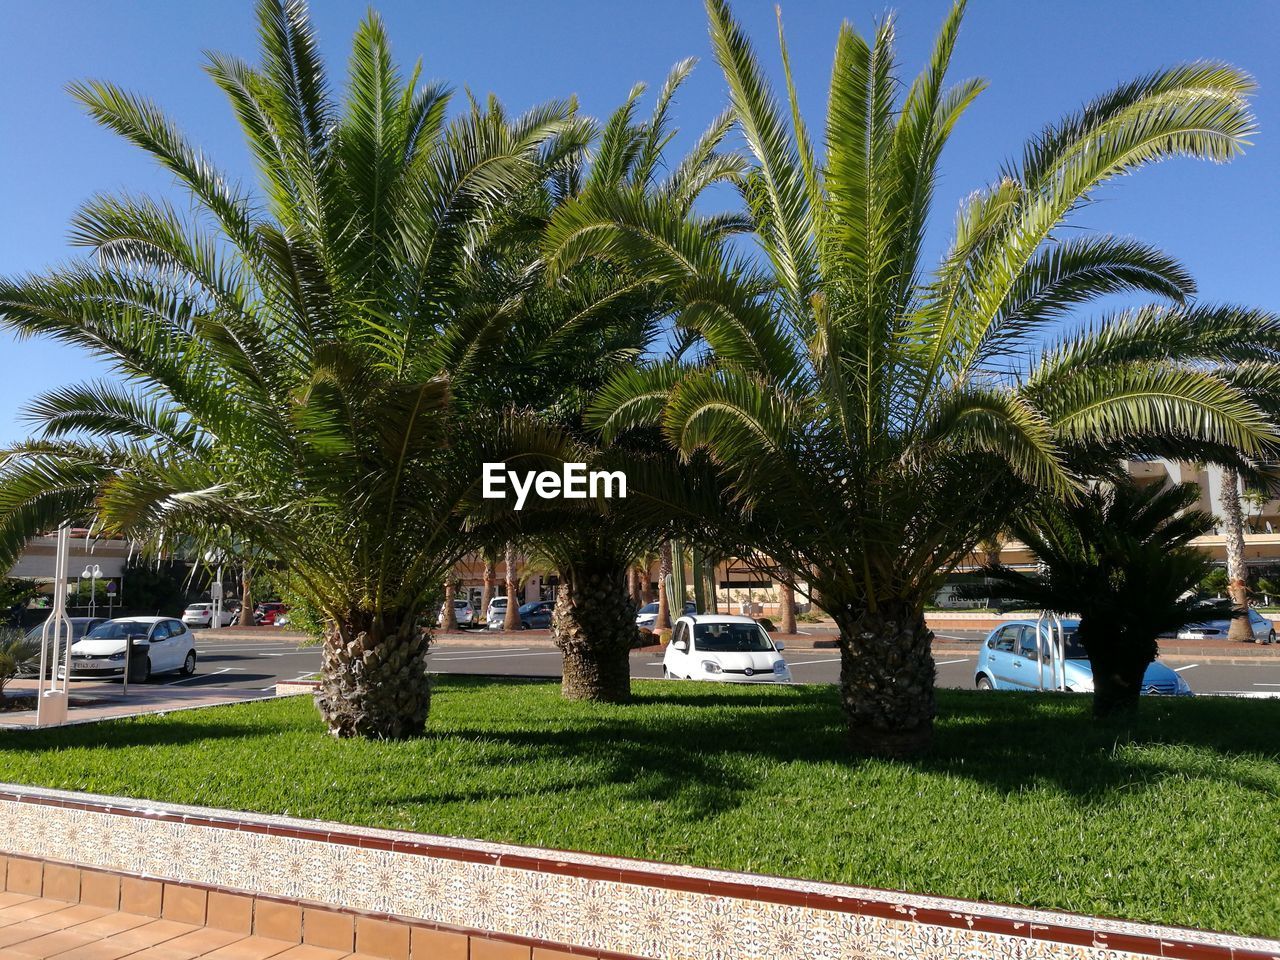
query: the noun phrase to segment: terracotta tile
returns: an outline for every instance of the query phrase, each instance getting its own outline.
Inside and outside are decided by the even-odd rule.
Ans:
[[[169,883],[164,883],[162,916],[167,919],[202,926],[206,923],[207,891]]]
[[[132,947],[136,950],[140,950],[165,943],[197,929],[192,925],[170,920],[152,920],[144,924],[114,935],[111,939],[115,942]]]
[[[31,900],[32,898],[28,895],[5,891],[0,893],[0,910],[15,905]]]
[[[48,932],[41,936],[10,947],[5,950],[5,957],[22,958],[38,958],[42,960],[62,954],[69,950],[84,946],[93,942],[94,937],[71,930],[58,930],[52,932]]]
[[[0,956],[4,955],[11,946],[43,936],[50,932],[47,928],[39,927],[28,920],[14,923],[4,926],[0,926]]]
[[[57,901],[47,901],[37,898],[33,898],[21,903],[0,910],[0,927],[28,920],[61,910],[67,907],[65,903]]]
[[[267,900],[257,899],[254,908],[254,934],[260,937],[264,937],[296,943],[302,941],[302,909],[300,905],[281,903]]]
[[[566,951],[557,949],[540,947],[534,947],[532,953],[532,960],[584,960],[585,955],[581,953],[576,954]]]
[[[350,954],[354,947],[354,922],[353,917],[331,911],[307,908],[303,910],[302,931],[303,943],[327,948],[338,949]]]
[[[275,957],[297,944],[282,940],[258,936],[252,936],[232,943],[204,955],[201,960],[264,960]]]
[[[408,925],[358,916],[355,923],[355,947],[357,952],[370,954],[388,960],[409,960],[409,938],[410,930]]]
[[[120,960],[136,952],[130,948],[118,945],[114,945],[106,941],[96,940],[90,943],[77,947],[58,955],[57,960]]]
[[[10,858],[7,865],[6,890],[35,897],[40,897],[41,893],[43,865],[40,861],[14,858]]]
[[[299,944],[276,956],[273,960],[344,960],[351,956],[350,951],[341,950],[306,944]]]
[[[120,878],[114,875],[90,870],[82,870],[80,902],[86,904],[115,910],[119,908],[120,894]]]
[[[71,902],[78,902],[80,898],[81,872],[78,868],[67,865],[49,863],[44,866],[42,897]]]
[[[253,900],[252,896],[216,891],[209,891],[207,903],[207,925],[213,928],[241,933],[247,935],[252,932],[253,914]]]
[[[531,948],[526,945],[475,937],[470,937],[470,960],[531,960]]]
[[[242,934],[229,931],[204,928],[183,935],[150,948],[137,955],[152,960],[191,960],[204,957],[207,953],[244,939]],[[134,956],[130,955],[128,960],[134,960]]]
[[[86,933],[105,938],[109,938],[139,926],[154,922],[153,919],[143,916],[125,913],[111,913],[96,920],[80,925],[80,932]]]
[[[32,922],[41,928],[50,931],[58,929],[66,929],[77,926],[104,916],[108,913],[107,909],[83,904],[63,904],[64,908],[35,918]]]
[[[161,913],[163,894],[163,885],[161,881],[130,877],[123,877],[121,883],[121,894],[120,909],[124,912],[142,916],[159,917]]]
[[[465,934],[421,928],[413,928],[411,937],[412,955],[413,960],[468,960],[468,938]]]

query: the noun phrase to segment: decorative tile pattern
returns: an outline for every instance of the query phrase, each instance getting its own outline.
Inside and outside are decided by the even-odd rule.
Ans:
[[[0,785],[0,852],[63,861],[141,876],[238,890],[420,920],[431,923],[634,957],[751,960],[1129,960],[1144,957],[1280,958],[1280,942],[885,891],[305,821]]]

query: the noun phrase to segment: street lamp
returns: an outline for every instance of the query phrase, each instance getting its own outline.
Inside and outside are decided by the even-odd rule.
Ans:
[[[96,580],[101,577],[101,569],[99,565],[95,564],[85,568],[81,575],[82,579],[86,578],[90,579],[91,587],[89,602],[89,609],[88,613],[89,617],[95,616],[96,610]]]

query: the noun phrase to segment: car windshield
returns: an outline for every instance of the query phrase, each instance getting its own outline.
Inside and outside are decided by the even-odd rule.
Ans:
[[[97,625],[86,637],[92,639],[124,639],[130,636],[146,636],[152,625],[146,622],[124,621],[113,621]]]
[[[90,621],[77,621],[73,620],[71,623],[73,640],[78,640],[84,636],[89,625]],[[44,626],[44,622],[30,629],[26,635],[26,639],[39,641],[43,634]]]
[[[658,609],[658,604],[655,602],[649,603],[643,606],[639,609],[638,614],[656,614]]]
[[[212,608],[210,604],[194,604],[187,608],[188,612],[204,612]]]
[[[519,607],[519,612],[523,614],[534,612],[540,609],[543,604],[541,601],[527,603]]]
[[[774,647],[762,627],[754,623],[701,623],[694,626],[695,649],[700,652],[757,652],[772,651]]]

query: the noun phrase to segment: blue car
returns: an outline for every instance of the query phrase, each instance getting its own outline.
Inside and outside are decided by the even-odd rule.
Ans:
[[[1054,672],[1049,661],[1048,646],[1049,630],[1047,622],[1040,625],[1043,649],[1043,681],[1037,679],[1036,621],[1010,621],[992,631],[982,644],[974,674],[976,688],[986,690],[1023,690],[1056,689]],[[1094,688],[1092,667],[1076,635],[1079,624],[1077,620],[1062,620],[1065,654],[1060,674],[1065,680],[1068,692],[1092,692]],[[1163,664],[1154,661],[1147,669],[1143,679],[1143,694],[1188,696],[1193,692],[1180,675]]]
[[[522,629],[537,629],[549,627],[553,610],[556,602],[552,600],[545,601],[536,601],[522,605],[518,609]]]

